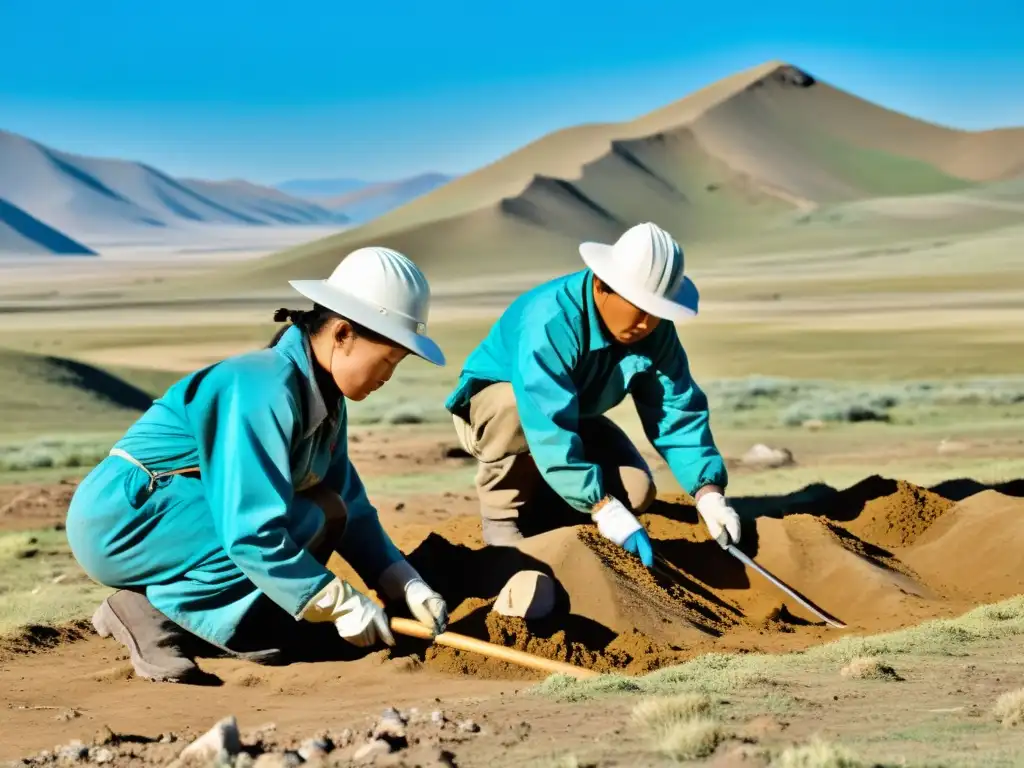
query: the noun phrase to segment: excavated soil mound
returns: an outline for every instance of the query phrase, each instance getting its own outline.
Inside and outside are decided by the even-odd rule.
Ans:
[[[779,514],[745,521],[741,549],[813,604],[848,625],[837,631],[710,541],[690,502],[681,498],[659,501],[642,519],[654,542],[658,563],[650,571],[585,525],[557,529],[525,540],[518,548],[482,547],[477,526],[462,519],[448,523],[423,538],[409,558],[432,585],[444,594],[452,611],[451,631],[601,671],[645,672],[712,650],[790,650],[833,639],[844,632],[868,633],[886,631],[967,610],[978,602],[1002,599],[1024,591],[1024,571],[1019,566],[1019,553],[1024,545],[1024,500],[987,490],[958,504],[935,493],[902,481],[873,478]],[[525,569],[542,571],[554,579],[558,593],[553,616],[529,621],[498,616],[489,610],[510,575]],[[538,673],[436,645],[425,651],[426,664],[439,670],[488,677],[535,677]]]
[[[801,505],[797,511],[820,515],[836,523],[866,543],[887,549],[909,546],[937,520],[952,508],[954,502],[936,493],[901,480],[891,480],[874,476],[818,502]]]

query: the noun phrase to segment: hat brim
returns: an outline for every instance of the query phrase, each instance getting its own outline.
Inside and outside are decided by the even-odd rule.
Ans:
[[[579,252],[585,264],[605,283],[617,293],[640,309],[659,319],[674,321],[684,321],[698,315],[699,292],[692,280],[685,276],[680,287],[673,296],[660,296],[644,289],[631,286],[616,273],[612,259],[613,246],[591,242],[584,242],[579,247]]]
[[[310,300],[378,333],[420,357],[437,366],[444,366],[446,362],[445,356],[439,346],[430,338],[410,330],[394,317],[383,314],[374,307],[356,297],[332,287],[322,280],[293,280],[288,283],[298,292]]]

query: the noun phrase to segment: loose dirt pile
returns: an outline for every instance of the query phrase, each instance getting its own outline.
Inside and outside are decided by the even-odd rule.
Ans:
[[[463,518],[440,527],[421,540],[409,558],[448,601],[453,613],[450,630],[596,670],[642,673],[712,650],[790,651],[841,635],[711,542],[688,499],[661,500],[642,518],[653,539],[659,561],[651,571],[585,526],[558,529],[526,540],[517,549],[482,547],[477,524]],[[867,633],[889,630],[964,611],[978,602],[1001,599],[1024,591],[1024,576],[1017,561],[1024,542],[1024,500],[989,490],[958,503],[907,482],[872,478],[781,514],[744,520],[742,549],[805,597],[849,626],[846,632]],[[559,593],[555,614],[542,620],[510,619],[489,612],[496,596],[509,577],[520,569],[538,570],[553,576]],[[439,645],[425,650],[425,663],[438,670],[485,677],[535,677],[540,674]]]

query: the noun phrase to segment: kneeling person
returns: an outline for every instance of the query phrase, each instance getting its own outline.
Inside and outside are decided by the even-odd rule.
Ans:
[[[646,434],[683,488],[696,499],[697,509],[712,535],[722,546],[740,539],[739,517],[724,498],[728,472],[711,434],[707,398],[691,377],[688,361],[672,323],[697,315],[698,291],[685,275],[682,250],[668,233],[650,222],[632,227],[612,246],[585,242],[579,249],[587,268],[536,287],[513,302],[467,360],[455,391],[446,402],[462,446],[479,462],[476,480],[486,544],[513,545],[525,536],[559,526],[559,515],[542,501],[546,485],[574,511],[590,515],[603,536],[653,566],[650,539],[636,516],[655,499],[651,470],[624,433],[604,414],[631,394]]]

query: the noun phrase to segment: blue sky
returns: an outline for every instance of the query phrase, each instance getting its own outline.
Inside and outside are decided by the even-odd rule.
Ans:
[[[1024,124],[1024,4],[1020,0],[959,2],[880,1],[793,3],[520,0],[512,3],[453,0],[356,3],[339,1],[183,0],[167,3],[132,0],[0,0],[0,126],[68,151],[141,160],[178,175],[218,178],[242,177],[266,184],[297,177],[395,178],[427,170],[466,173],[554,129],[581,122],[629,120],[728,74],[773,59],[784,59],[837,86],[890,107],[948,125],[973,129]]]

